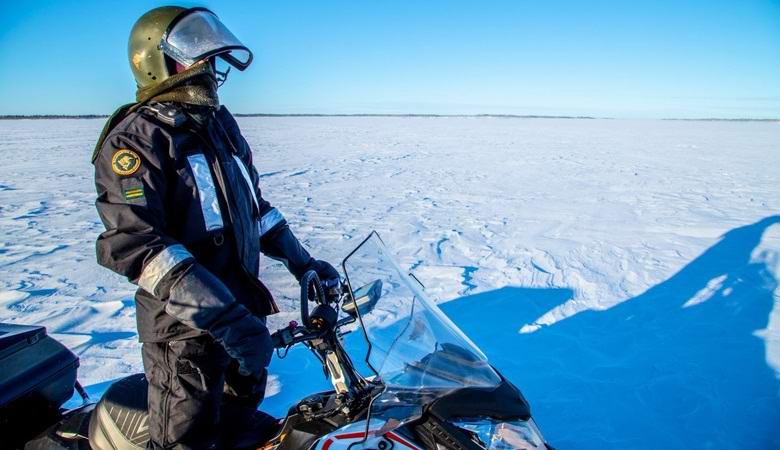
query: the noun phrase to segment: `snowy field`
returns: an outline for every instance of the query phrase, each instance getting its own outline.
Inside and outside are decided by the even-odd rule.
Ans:
[[[244,118],[239,121],[253,149],[266,197],[284,213],[292,227],[316,257],[336,263],[374,228],[444,309],[526,395],[548,440],[559,449],[780,449],[780,181],[780,123],[464,118]],[[142,369],[135,331],[132,285],[95,264],[94,240],[102,228],[95,211],[90,154],[103,120],[0,121],[0,321],[44,325],[83,358],[79,377],[97,393],[106,384],[98,384]],[[304,352],[292,352],[286,360],[272,364],[273,384],[265,409],[281,415],[289,402],[323,384],[321,371]],[[295,319],[296,284],[278,263],[264,259],[263,278],[279,298],[284,310],[273,323]]]

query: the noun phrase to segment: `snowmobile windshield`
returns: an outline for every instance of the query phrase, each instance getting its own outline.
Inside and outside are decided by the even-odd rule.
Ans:
[[[383,393],[373,401],[372,417],[382,420],[384,432],[420,417],[423,406],[438,398],[456,390],[469,387],[495,387],[501,383],[501,379],[488,362],[486,357],[476,346],[425,294],[419,282],[401,269],[377,234],[373,233],[346,258],[343,265],[354,300],[346,302],[342,309],[358,317],[365,343],[356,343],[354,337],[346,340],[347,349],[354,357],[365,356],[365,360],[385,386]]]
[[[193,8],[185,12],[172,22],[168,30],[163,37],[162,44],[163,51],[169,56],[181,64],[188,67],[201,60],[214,56],[218,56],[239,70],[244,70],[251,64],[252,54],[217,17],[214,13],[204,8]]]

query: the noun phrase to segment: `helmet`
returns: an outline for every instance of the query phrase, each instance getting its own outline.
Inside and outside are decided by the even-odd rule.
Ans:
[[[150,10],[138,19],[131,31],[128,46],[128,56],[134,77],[139,88],[149,87],[160,83],[176,73],[176,62],[187,67],[201,60],[218,56],[237,69],[244,70],[252,63],[252,53],[219,20],[215,14],[206,8],[198,7],[188,9],[176,6],[165,6]]]

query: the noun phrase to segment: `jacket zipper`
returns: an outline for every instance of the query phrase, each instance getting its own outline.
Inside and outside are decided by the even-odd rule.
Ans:
[[[165,389],[162,408],[163,420],[163,445],[167,446],[169,443],[169,429],[168,431],[169,423],[169,399],[174,386],[176,375],[175,363],[171,367],[170,360],[170,345],[177,341],[170,341],[165,344],[164,355],[164,360],[168,370],[168,389]]]
[[[186,126],[185,129],[191,132],[208,147],[213,155],[212,169],[214,172],[222,189],[222,194],[227,206],[229,216],[231,223],[231,227],[235,227],[235,222],[231,207],[230,196],[228,193],[228,187],[224,180],[219,153],[209,140],[204,137],[198,130]],[[243,264],[243,258],[239,254],[240,265],[245,275],[255,287],[264,292],[270,301],[270,305],[271,314],[278,313],[280,310],[277,305],[273,296],[266,286],[257,278],[257,275],[252,275]],[[238,237],[235,234],[235,228],[233,228],[234,238],[237,244]],[[211,120],[218,120],[212,111]],[[232,141],[230,143],[232,148]]]
[[[223,136],[230,146],[232,154],[240,160],[239,152],[236,146],[222,124],[214,115],[211,119],[216,123],[215,130],[218,129],[219,133]],[[259,205],[256,201],[253,205],[253,212],[257,219],[260,220],[260,214]],[[253,191],[254,187],[248,182],[252,180],[250,176],[247,183],[247,188]],[[253,197],[255,196],[255,192],[249,192],[249,195]],[[249,174],[249,167],[245,167],[248,176]],[[243,166],[243,161],[237,161],[236,163],[240,162]]]

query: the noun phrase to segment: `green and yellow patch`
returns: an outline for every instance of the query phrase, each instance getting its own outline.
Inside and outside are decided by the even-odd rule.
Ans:
[[[130,200],[139,198],[144,197],[144,191],[143,187],[139,187],[137,188],[133,188],[124,190],[123,193],[124,197],[126,200]]]
[[[121,179],[121,191],[124,201],[130,204],[142,206],[146,206],[146,200],[144,187],[144,183],[139,177],[132,177],[128,178]]]

